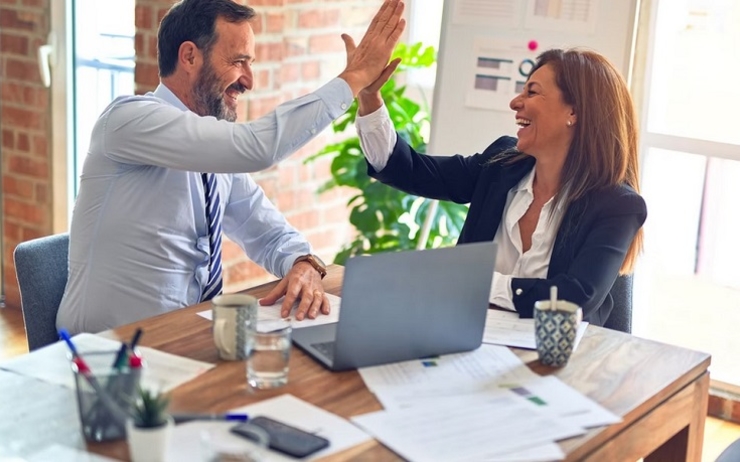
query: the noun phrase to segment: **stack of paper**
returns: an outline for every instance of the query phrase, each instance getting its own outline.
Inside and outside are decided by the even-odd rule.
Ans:
[[[515,312],[489,309],[487,314],[483,340],[484,343],[495,344],[528,349],[535,349],[534,319],[523,319]],[[579,325],[574,346],[574,351],[578,346],[584,334],[589,323],[582,321]]]
[[[564,455],[555,441],[585,433],[585,428],[619,422],[620,418],[552,376],[541,377],[534,373],[513,353],[506,347],[485,344],[475,351],[421,360],[409,361],[360,369],[360,373],[368,387],[382,403],[386,410],[356,417],[352,420],[396,452],[411,460],[472,460],[503,461],[563,459]]]

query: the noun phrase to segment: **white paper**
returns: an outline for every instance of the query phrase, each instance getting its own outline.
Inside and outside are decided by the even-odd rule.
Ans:
[[[141,383],[142,387],[147,388],[168,391],[192,379],[213,367],[213,364],[203,362],[163,352],[147,347],[137,347],[145,363],[142,375]],[[0,363],[0,368],[48,382],[75,389],[74,376],[70,365],[68,347],[62,340],[45,347]],[[88,333],[75,335],[72,340],[83,358],[85,351],[116,351],[121,347],[121,342]]]
[[[239,413],[245,413],[251,416],[266,416],[328,439],[331,446],[303,460],[312,460],[327,456],[365,442],[371,440],[370,436],[346,420],[338,416],[288,394],[229,411]],[[219,429],[226,433],[236,424],[232,422],[205,422],[193,421],[176,426],[170,443],[167,460],[174,462],[197,459],[200,449],[200,435],[206,429]],[[265,461],[296,461],[294,459],[269,450]]]
[[[544,376],[518,384],[510,384],[503,386],[527,402],[556,417],[561,421],[584,428],[588,428],[621,422],[621,418],[586,396],[566,384],[554,376]]]
[[[520,319],[518,313],[498,310],[488,310],[483,340],[484,343],[495,344],[528,349],[536,349],[533,319]],[[579,325],[576,336],[574,347],[575,352],[584,334],[589,323],[582,321]]]
[[[488,457],[583,434],[583,429],[565,423],[517,399],[504,389],[486,395],[484,399],[470,399],[465,396],[434,406],[423,406],[394,411],[382,411],[351,418],[354,422],[372,434],[384,444],[405,458],[412,460],[434,461],[475,460],[482,456]]]
[[[23,461],[30,462],[114,462],[118,460],[90,453],[77,449],[64,446],[58,444],[54,444],[43,449],[23,459],[11,459],[6,462],[11,462],[15,461],[19,462]]]
[[[517,356],[506,347],[484,344],[476,350],[432,358],[406,361],[371,367],[360,368],[359,371],[367,387],[372,391],[381,386],[416,385],[428,383],[444,386],[462,382],[487,381],[493,379],[500,381],[517,382],[537,377]]]
[[[330,303],[331,310],[329,315],[319,314],[316,319],[305,318],[301,321],[291,318],[291,326],[295,329],[305,327],[334,323],[338,322],[341,302],[341,298],[327,293],[327,297]],[[258,317],[259,320],[275,320],[282,319],[281,313],[282,297],[275,304],[266,306],[259,306]],[[199,316],[212,321],[212,310],[197,312]],[[298,301],[294,304],[293,311],[298,305]]]

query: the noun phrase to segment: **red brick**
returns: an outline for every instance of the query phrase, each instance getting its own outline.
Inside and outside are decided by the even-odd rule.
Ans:
[[[281,6],[285,4],[285,0],[252,0],[248,2],[251,7],[268,6]]]
[[[141,29],[151,29],[157,26],[153,24],[153,20],[154,14],[153,7],[140,4],[135,5],[135,27]]]
[[[42,225],[46,223],[48,215],[48,207],[41,207],[34,204],[19,201],[8,197],[4,197],[3,204],[5,214],[9,217],[16,218],[30,224],[38,225]]]
[[[261,63],[276,61],[280,61],[283,57],[283,44],[280,42],[265,42],[261,43],[257,43],[255,49],[256,60]]]
[[[317,227],[322,224],[319,213],[314,210],[295,213],[286,213],[285,215],[290,224],[300,231],[305,232]]]
[[[4,53],[13,54],[24,56],[27,56],[29,52],[29,47],[28,38],[26,37],[13,34],[8,34],[4,33],[0,35],[0,52]]]
[[[0,8],[0,28],[6,28],[12,30],[33,31],[39,21],[34,19],[32,14],[27,12],[21,12],[8,8]]]
[[[338,34],[325,34],[323,35],[316,35],[309,38],[309,49],[310,53],[318,53],[341,52],[345,51],[344,43],[341,39]]]
[[[48,115],[25,109],[5,106],[0,109],[0,118],[6,126],[41,130],[45,129]]]
[[[315,80],[320,78],[320,69],[321,71],[320,63],[316,61],[310,62],[302,63],[301,68],[301,75],[303,80]]]
[[[285,15],[281,13],[279,14],[269,14],[265,15],[266,33],[278,33],[283,31],[285,27]]]
[[[34,185],[32,181],[26,179],[22,179],[11,176],[4,176],[3,181],[2,190],[3,194],[11,195],[18,198],[27,199],[33,199],[34,195]]]
[[[267,90],[272,89],[272,79],[270,70],[253,70],[254,80],[254,90]]]
[[[36,203],[41,204],[50,204],[50,199],[49,189],[47,185],[43,183],[37,184],[35,189],[36,191]]]
[[[158,68],[156,64],[145,63],[137,62],[135,68],[135,82],[139,85],[145,85],[148,87],[155,87],[159,84]]]
[[[284,46],[284,55],[286,58],[291,57],[302,56],[308,53],[309,43],[309,39],[306,37],[289,37],[284,40],[283,48]]]
[[[6,76],[10,79],[20,80],[26,82],[39,82],[41,81],[39,72],[38,63],[34,60],[9,59],[6,60]]]
[[[308,10],[300,13],[298,19],[298,28],[304,29],[321,28],[338,25],[340,15],[338,10],[334,9],[330,10],[322,9],[316,9],[314,10]]]
[[[2,132],[2,147],[5,148],[10,149],[14,149],[15,145],[14,137],[14,133],[10,130],[3,129]]]
[[[148,48],[145,55],[151,58],[156,61],[157,59],[158,49],[157,36],[153,35],[148,38],[147,42],[148,44]]]
[[[30,144],[29,135],[26,133],[19,133],[17,138],[16,149],[22,152],[29,152],[30,148]]]
[[[289,83],[295,83],[300,81],[300,64],[296,63],[286,63],[281,66],[280,71],[280,75],[278,85]]]
[[[35,160],[19,156],[9,156],[8,163],[10,173],[15,173],[30,176],[39,179],[47,179],[49,176],[49,166],[47,160]]]
[[[154,29],[158,28],[158,27],[166,13],[169,11],[170,7],[175,2],[174,0],[169,2],[169,4],[170,5],[165,8],[160,8],[157,13],[157,17],[156,24],[153,25]],[[163,2],[167,5],[168,2]]]
[[[4,236],[8,239],[16,241],[22,241],[22,227],[15,223],[5,222],[3,230]]]
[[[46,158],[49,154],[49,140],[44,136],[34,136],[32,140],[32,153],[35,157]]]

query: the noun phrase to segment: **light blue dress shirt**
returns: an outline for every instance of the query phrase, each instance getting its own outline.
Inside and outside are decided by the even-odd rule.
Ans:
[[[312,252],[309,243],[285,219],[246,172],[257,171],[273,165],[297,150],[347,110],[354,97],[344,79],[335,79],[313,93],[278,106],[274,112],[252,122],[240,124],[199,116],[191,111],[162,83],[153,93],[118,98],[105,109],[93,128],[90,149],[85,160],[70,230],[69,279],[57,316],[57,326],[73,333],[96,332],[197,303],[207,282],[209,251],[204,194],[200,172],[218,173],[218,189],[222,199],[223,231],[247,253],[248,257],[274,275],[282,277],[289,271],[296,257]]]

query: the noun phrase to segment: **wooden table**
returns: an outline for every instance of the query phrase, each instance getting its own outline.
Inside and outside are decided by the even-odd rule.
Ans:
[[[621,423],[591,430],[582,436],[559,442],[569,460],[612,461],[633,461],[643,457],[648,461],[700,461],[708,396],[710,355],[643,339],[590,325],[576,352],[566,367],[554,370],[539,365],[534,351],[514,350],[534,371],[543,375],[552,374],[623,418]],[[173,412],[222,412],[284,393],[289,393],[345,418],[382,409],[381,405],[367,389],[357,371],[331,373],[294,347],[290,361],[289,384],[281,389],[270,391],[251,391],[246,385],[244,362],[221,362],[212,341],[211,322],[195,314],[208,308],[208,304],[200,304],[105,332],[106,337],[129,340],[136,327],[143,327],[142,345],[203,361],[217,363],[217,367],[174,390],[171,408]],[[40,426],[55,426],[54,422],[76,419],[69,403],[55,403],[42,415],[24,414],[19,419],[17,410],[13,422],[0,422],[0,451],[9,438],[33,438],[36,448],[40,447]],[[29,380],[0,370],[0,398],[15,391],[15,402],[0,401],[0,415],[7,415],[5,410],[16,410],[27,400],[29,407],[37,403],[19,392]],[[400,458],[377,442],[373,441],[334,455],[330,460],[397,460]],[[125,441],[87,445],[89,451],[117,458],[128,459]],[[332,266],[323,284],[329,293],[340,295],[343,267]],[[86,447],[74,425],[67,425],[66,429],[52,437],[80,447]],[[245,292],[259,297],[265,295],[275,283],[270,283]]]

